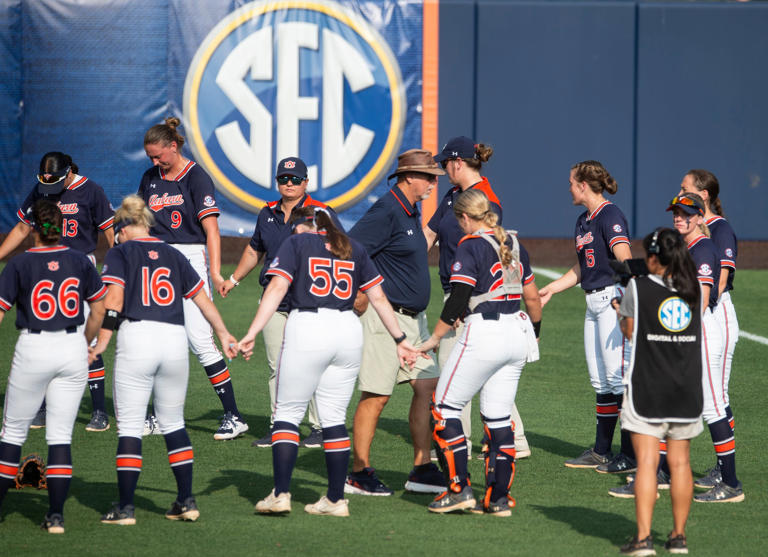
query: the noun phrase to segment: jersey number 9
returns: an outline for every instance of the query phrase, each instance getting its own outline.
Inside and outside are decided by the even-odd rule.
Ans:
[[[80,298],[78,290],[80,279],[70,277],[61,282],[57,292],[54,296],[53,290],[55,283],[50,280],[41,280],[34,286],[31,296],[31,305],[33,313],[38,320],[45,321],[52,319],[58,310],[67,318],[74,318],[78,316],[80,309]]]
[[[309,260],[309,272],[312,279],[313,283],[309,290],[310,293],[316,296],[323,297],[327,296],[331,293],[338,298],[344,300],[349,299],[352,294],[352,286],[353,282],[351,273],[354,269],[355,264],[351,261],[311,257]]]

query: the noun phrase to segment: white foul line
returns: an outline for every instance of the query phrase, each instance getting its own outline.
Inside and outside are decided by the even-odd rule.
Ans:
[[[759,343],[764,345],[768,345],[768,338],[758,335],[754,334],[744,331],[740,331],[739,336]],[[548,269],[543,268],[533,267],[532,269],[535,273],[554,280],[560,277],[562,273],[558,273]]]

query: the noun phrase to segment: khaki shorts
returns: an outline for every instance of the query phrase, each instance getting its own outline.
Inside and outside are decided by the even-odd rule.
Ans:
[[[652,436],[661,439],[686,440],[691,439],[699,435],[703,430],[703,423],[700,417],[696,422],[664,422],[654,423],[648,422],[638,416],[633,412],[628,404],[623,404],[621,412],[621,428],[628,431],[640,434]],[[625,390],[625,400],[628,395]]]
[[[393,338],[387,330],[373,307],[369,306],[365,313],[360,318],[363,328],[363,348],[361,366],[358,381],[359,390],[381,395],[391,395],[395,385],[417,379],[439,378],[440,372],[434,358],[419,358],[410,370],[400,366]],[[401,329],[407,335],[407,339],[415,348],[430,337],[425,312],[421,312],[417,317],[410,317],[397,313],[395,315]]]

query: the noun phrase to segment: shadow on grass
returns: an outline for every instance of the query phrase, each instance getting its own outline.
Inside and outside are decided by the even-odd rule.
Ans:
[[[620,545],[636,532],[637,527],[635,522],[615,513],[604,512],[580,506],[554,506],[530,505],[531,508],[551,520],[557,521],[569,526],[576,532],[585,536],[604,539],[615,545]],[[658,533],[654,533],[655,537],[660,536]]]
[[[525,434],[530,446],[533,450],[537,450],[541,449],[566,458],[573,458],[580,455],[586,447],[586,445],[578,445],[561,439],[538,433],[534,431],[526,429]]]
[[[209,481],[207,486],[199,492],[199,496],[212,495],[228,489],[233,486],[237,488],[238,495],[254,504],[259,500],[267,496],[274,487],[274,481],[271,474],[264,474],[259,472],[239,469],[222,469],[215,478]],[[325,494],[327,485],[325,477],[318,481],[308,481],[304,478],[298,479],[294,477],[291,482],[290,490],[293,501],[299,503],[314,503],[320,496]],[[321,469],[314,467],[310,470],[325,474],[324,464]]]
[[[76,500],[82,505],[101,514],[106,513],[119,498],[117,482],[98,482],[86,481],[74,476],[70,488],[69,497]],[[149,512],[154,512],[164,515],[176,497],[175,483],[168,489],[161,489],[141,485],[140,478],[134,497],[134,504],[136,508]],[[141,495],[142,492],[168,493],[168,508],[161,507],[150,499]]]
[[[48,509],[48,495],[46,490],[37,490],[30,488],[26,488],[21,490],[10,489],[5,498],[0,515],[4,516],[14,514],[19,514],[27,519],[35,525],[41,524]]]

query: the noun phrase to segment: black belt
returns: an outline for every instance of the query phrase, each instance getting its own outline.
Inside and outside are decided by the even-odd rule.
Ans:
[[[500,316],[499,312],[482,312],[481,315],[483,320],[499,320],[499,316]]]
[[[587,294],[590,294],[602,291],[610,287],[608,286],[604,286],[598,288],[585,290],[586,295]]]
[[[414,318],[419,315],[420,311],[415,311],[396,304],[391,304],[394,311],[397,313],[410,317]]]
[[[305,307],[307,308],[296,308],[296,311],[301,312],[307,312],[316,313],[318,312],[318,308],[314,307],[316,308]]]
[[[78,326],[70,326],[63,329],[65,330],[67,334],[72,334],[77,333]],[[42,330],[38,329],[28,329],[30,328],[26,329],[28,333],[33,334],[41,334]],[[58,331],[45,331],[48,332],[60,332]]]

